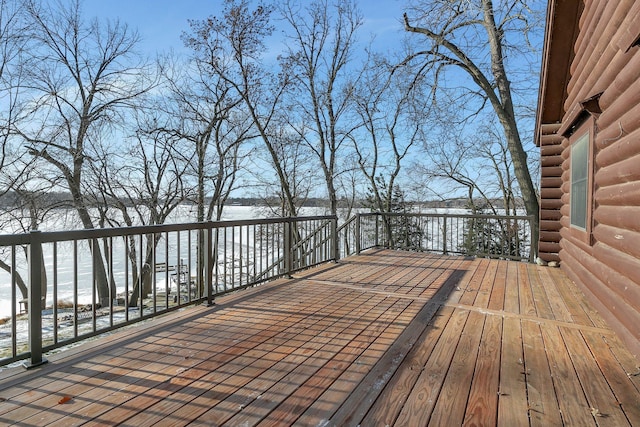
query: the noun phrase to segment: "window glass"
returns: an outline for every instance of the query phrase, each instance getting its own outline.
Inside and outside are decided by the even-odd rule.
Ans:
[[[587,132],[574,143],[571,148],[571,188],[570,217],[571,225],[583,229],[587,229],[588,189],[589,143],[589,133]]]

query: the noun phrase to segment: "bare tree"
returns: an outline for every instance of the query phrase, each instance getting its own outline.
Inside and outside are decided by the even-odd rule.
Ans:
[[[157,119],[143,112],[139,111],[136,131],[127,146],[123,146],[119,154],[105,152],[92,165],[95,169],[96,182],[94,195],[98,201],[97,205],[107,207],[107,211],[102,215],[108,226],[130,226],[163,224],[187,197],[184,181],[189,164],[176,154],[175,145],[177,138],[157,129]],[[154,264],[153,255],[162,235],[152,233],[139,237],[144,239],[144,246],[133,237],[124,238],[129,247],[127,253],[131,266],[134,288],[128,305],[137,306],[139,297],[146,298],[151,291],[151,283],[152,273],[150,267]],[[121,215],[114,215],[113,209],[117,211]]]
[[[412,70],[408,67],[394,69],[385,58],[371,55],[367,71],[358,88],[356,113],[362,128],[353,144],[359,167],[367,182],[376,209],[381,212],[389,211],[403,164],[410,151],[424,135],[429,122],[429,103],[424,101],[425,93],[429,88],[421,77],[414,79]]]
[[[167,89],[163,104],[157,109],[164,112],[164,122],[156,121],[157,134],[175,139],[174,152],[187,166],[183,179],[188,187],[187,198],[196,205],[196,218],[198,222],[222,219],[224,206],[230,195],[238,186],[240,173],[247,156],[252,151],[246,143],[256,136],[253,121],[244,110],[244,102],[227,80],[211,72],[209,63],[195,53],[185,64],[176,62],[174,57],[168,56],[162,60],[163,75]],[[205,253],[200,249],[198,255],[199,277],[205,277]],[[198,248],[205,248],[205,233],[198,233]],[[214,248],[218,245],[220,229],[214,228],[213,233]],[[218,252],[214,250],[211,254],[213,263],[218,269]],[[200,281],[200,290],[204,292],[204,282]]]
[[[506,142],[497,124],[489,122],[479,128],[475,135],[469,136],[462,130],[453,125],[446,127],[440,126],[441,133],[432,137],[424,151],[427,160],[414,164],[414,173],[419,176],[432,187],[446,188],[456,195],[463,191],[466,195],[465,206],[475,216],[466,222],[464,234],[464,244],[469,253],[489,253],[521,256],[525,248],[524,243],[530,236],[530,230],[513,218],[503,217],[517,214],[517,210],[522,208],[521,198],[517,197],[515,178]],[[489,219],[480,215],[484,214],[501,215],[501,219]]]
[[[513,168],[511,159],[506,142],[496,127],[490,123],[480,129],[478,137],[482,143],[476,145],[477,152],[476,159],[482,159],[487,166],[483,171],[493,171],[493,176],[496,178],[492,180],[493,185],[484,186],[498,196],[501,199],[500,208],[505,215],[517,215],[517,209],[522,207],[516,195],[516,181],[513,175]],[[498,213],[496,207],[492,207],[493,213]]]
[[[519,45],[527,46],[529,32],[533,27],[533,14],[525,2],[518,0],[499,0],[497,5],[491,0],[465,1],[433,0],[416,0],[403,17],[406,31],[426,36],[427,48],[409,55],[405,62],[420,61],[429,68],[433,67],[437,85],[444,84],[443,74],[453,66],[473,81],[474,88],[470,88],[461,97],[467,104],[482,110],[488,101],[501,125],[527,213],[539,219],[539,209],[537,196],[527,163],[527,153],[523,148],[514,105],[514,89],[508,75],[508,65],[515,65]],[[532,242],[537,242],[537,229],[532,237]]]
[[[57,209],[65,206],[65,202],[49,195],[54,186],[45,180],[39,179],[37,168],[32,163],[22,164],[18,161],[13,161],[11,166],[17,168],[23,167],[19,172],[9,173],[11,184],[10,188],[13,201],[3,213],[0,227],[4,232],[15,233],[27,233],[33,230],[39,230],[47,217],[50,222],[54,220]],[[28,298],[28,289],[18,267],[13,272],[12,269],[20,263],[21,258],[27,266],[29,258],[29,246],[23,245],[21,257],[16,260],[17,264],[8,260],[12,255],[9,248],[2,248],[2,259],[0,259],[0,269],[16,275],[16,283],[23,299]],[[40,261],[42,268],[41,295],[46,299],[47,291],[47,276],[43,255]]]
[[[83,19],[79,0],[66,4],[60,2],[41,4],[33,0],[27,0],[25,6],[33,34],[29,51],[34,60],[27,77],[29,94],[24,115],[15,129],[25,141],[29,153],[50,166],[52,180],[62,175],[64,186],[72,195],[74,207],[85,228],[94,228],[95,224],[89,211],[85,195],[87,166],[106,135],[125,120],[124,110],[135,107],[135,100],[152,86],[143,70],[143,64],[135,62],[134,49],[139,39],[137,34],[118,22],[110,22],[105,25],[95,20],[88,23]],[[114,282],[109,286],[100,249],[97,245],[91,245],[96,259],[96,284],[101,305],[107,304],[115,291]]]
[[[194,201],[196,205],[196,221],[221,220],[224,206],[232,191],[237,188],[239,175],[244,162],[251,151],[246,143],[255,137],[252,119],[242,110],[243,102],[227,81],[209,73],[208,66],[197,55],[185,65],[174,63],[171,58],[167,58],[163,65],[167,91],[164,104],[157,109],[166,114],[166,123],[161,124],[156,120],[157,132],[175,138],[175,155],[180,156],[188,166],[184,179],[195,179]]]
[[[31,32],[20,4],[19,0],[0,0],[0,196],[10,197],[13,201],[2,215],[0,227],[4,232],[20,233],[38,229],[44,213],[49,211],[43,191],[50,187],[42,188],[43,182],[35,181],[26,186],[35,170],[34,163],[25,154],[15,136],[14,130],[18,122],[23,116],[21,109],[20,98],[23,88],[25,73],[30,67],[30,59],[26,48]],[[0,260],[0,269],[15,275],[16,284],[23,299],[28,297],[27,285],[11,257],[18,255],[3,247]],[[41,286],[43,295],[46,295],[47,283],[44,267]],[[25,262],[28,258],[28,249],[25,245],[22,249]]]
[[[282,118],[278,127],[274,126],[271,131],[273,135],[273,148],[280,160],[280,168],[288,184],[289,191],[297,212],[308,200],[312,192],[316,189],[318,181],[322,180],[321,174],[313,166],[313,157],[303,144],[298,134],[292,131],[288,123],[288,119]],[[271,162],[270,155],[258,150],[251,167],[253,179],[256,183],[254,187],[259,193],[265,208],[267,216],[277,216],[284,217],[289,215],[289,202],[282,188],[274,194],[273,188],[278,186],[279,177],[265,172],[265,166]]]
[[[466,195],[466,206],[471,210],[472,214],[479,214],[482,207],[490,207],[494,214],[500,214],[492,202],[495,192],[489,193],[487,187],[495,180],[495,176],[488,173],[492,169],[486,164],[487,158],[480,155],[483,148],[479,148],[480,142],[475,138],[467,138],[447,128],[442,134],[437,137],[425,151],[428,162],[421,162],[414,165],[415,171],[422,176],[421,182],[427,182],[432,187],[439,187],[442,194],[442,188],[448,188],[451,194],[458,194],[461,189]]]
[[[353,0],[338,0],[332,4],[326,0],[316,0],[302,7],[298,2],[287,0],[281,4],[280,11],[292,30],[288,39],[288,51],[284,59],[295,89],[291,91],[289,123],[316,157],[324,177],[331,214],[337,214],[338,199],[336,179],[340,172],[339,166],[351,134],[357,126],[350,120],[349,113],[354,104],[356,82],[361,71],[356,64],[357,32],[364,22]]]
[[[25,165],[24,153],[20,150],[13,133],[16,122],[21,116],[19,100],[23,85],[25,70],[29,69],[29,59],[25,48],[30,37],[30,32],[18,0],[0,0],[0,196],[11,190],[24,169]]]
[[[239,96],[254,125],[256,133],[269,153],[271,164],[275,169],[284,198],[288,215],[295,216],[297,212],[296,204],[277,149],[276,134],[272,130],[276,124],[277,113],[282,106],[282,97],[289,85],[287,73],[279,73],[268,72],[264,65],[265,40],[272,35],[273,27],[270,23],[271,8],[262,4],[251,10],[248,0],[225,0],[225,7],[221,18],[213,16],[206,20],[190,22],[191,33],[183,36],[185,44],[190,47],[202,63],[208,66],[208,73],[215,79],[221,79],[227,83],[235,95]]]

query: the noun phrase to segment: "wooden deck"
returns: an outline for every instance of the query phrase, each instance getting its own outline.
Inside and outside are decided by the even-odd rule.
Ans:
[[[541,425],[640,425],[640,370],[636,361],[560,270],[513,262],[440,256],[396,251],[376,250],[217,300],[216,307],[200,307],[184,310],[53,356],[47,365],[28,372],[20,368],[0,372],[0,423],[27,426],[116,425],[139,426],[190,425],[355,425],[370,426]]]

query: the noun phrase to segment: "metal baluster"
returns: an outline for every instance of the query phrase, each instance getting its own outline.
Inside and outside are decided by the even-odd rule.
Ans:
[[[124,255],[125,277],[125,289],[124,293],[125,309],[125,321],[128,322],[129,320],[129,246],[130,236],[126,235],[124,239]]]
[[[242,229],[243,231],[243,226],[238,226],[238,233],[239,231],[238,242],[239,247],[238,250],[239,255],[238,276],[239,282],[238,284],[241,288],[242,284],[242,279],[243,257],[243,250],[242,246],[243,240],[242,235],[243,237]]]
[[[151,264],[149,267],[150,282],[152,287],[152,301],[153,299],[152,307],[152,311],[154,315],[157,311],[157,300],[156,277],[156,232],[149,235],[151,240],[146,243],[151,245]]]
[[[53,340],[54,344],[58,344],[58,277],[57,260],[58,256],[57,249],[57,242],[53,242],[52,250],[53,276],[53,306],[52,310],[53,314],[52,324],[53,328]]]
[[[224,250],[223,257],[223,277],[224,287],[225,293],[228,289],[227,280],[227,228],[225,225],[224,229],[224,233],[223,246]]]
[[[139,234],[138,263],[138,300],[139,314],[139,318],[143,318],[143,283],[142,279],[144,267],[143,248],[143,234]]]
[[[188,295],[187,299],[188,303],[192,301],[191,271],[192,259],[192,230],[189,230],[187,236],[188,240],[187,245],[188,250],[187,251],[187,265],[185,266],[186,272],[186,280],[185,278],[186,283],[187,295]]]
[[[213,299],[212,267],[212,259],[213,261],[212,252],[213,243],[212,228],[212,222],[208,221],[205,230],[205,238],[204,240],[205,244],[204,253],[204,257],[205,281],[207,300],[207,306],[211,306],[214,304]]]
[[[114,317],[113,319],[114,311],[114,299],[117,296],[113,294],[111,283],[115,283],[113,265],[113,237],[109,237],[108,240],[108,263],[109,279],[108,277],[109,283],[109,326],[113,328],[114,322]]]
[[[11,319],[12,355],[14,358],[17,354],[17,337],[16,318],[17,314],[16,299],[16,282],[17,278],[16,265],[16,246],[11,244],[11,300],[12,304]],[[26,303],[28,304],[28,294]]]
[[[100,249],[96,239],[92,239],[88,242],[90,246],[90,251],[92,255],[92,295],[91,308],[92,324],[92,330],[94,333],[97,329],[96,320],[97,322],[97,312],[96,314],[97,306],[97,296],[96,292],[98,281],[98,279],[96,275],[98,259],[97,254],[97,250]]]

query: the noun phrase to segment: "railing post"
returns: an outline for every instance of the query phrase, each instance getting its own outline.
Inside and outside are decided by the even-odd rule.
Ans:
[[[204,247],[203,251],[204,253],[204,280],[207,291],[207,306],[214,306],[213,283],[213,238],[212,234],[213,228],[213,221],[208,221],[205,226]]]
[[[340,249],[339,247],[340,241],[338,233],[337,217],[334,217],[331,221],[331,234],[332,238],[331,239],[333,247],[333,256],[334,262],[338,262],[340,258]]]
[[[533,241],[533,237],[537,234],[539,235],[539,230],[538,233],[534,233],[534,226],[539,226],[534,223],[535,219],[533,215],[528,215],[530,229],[529,231],[530,239],[529,237],[530,243],[529,263],[534,263],[537,255],[538,241]]]
[[[356,249],[356,254],[360,254],[361,250],[361,218],[360,213],[356,213],[356,218],[355,231],[356,237],[355,241]]]
[[[377,212],[375,215],[375,237],[374,235],[375,243],[375,247],[378,248],[379,246],[379,215]]]
[[[32,230],[30,234],[29,261],[29,298],[28,302],[29,338],[30,360],[22,365],[27,369],[34,368],[48,362],[42,355],[42,250],[41,235],[39,230]]]
[[[284,273],[287,277],[291,277],[292,265],[293,258],[292,247],[292,231],[291,229],[292,225],[292,221],[291,217],[289,217],[284,219],[284,237],[284,249]]]
[[[448,251],[447,246],[447,216],[444,217],[443,234],[443,254],[446,255]]]

